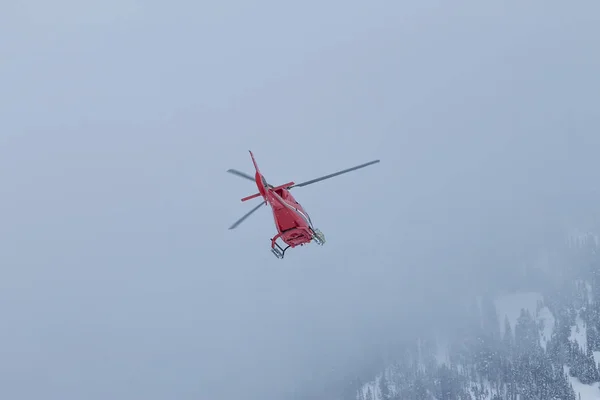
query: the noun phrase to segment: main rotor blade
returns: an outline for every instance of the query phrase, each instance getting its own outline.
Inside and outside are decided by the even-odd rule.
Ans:
[[[290,186],[290,188],[297,187],[301,187],[327,179],[343,174],[349,172],[380,162],[380,160],[375,160],[353,167],[340,171],[324,176],[317,178],[304,182]]]
[[[228,169],[227,172],[252,181],[254,182],[256,180],[252,176],[243,172],[239,171],[235,169]]]
[[[234,169],[230,169],[226,171],[228,172],[238,176],[252,181],[255,182],[255,178],[251,176],[250,175]],[[274,186],[270,184],[262,177],[263,182],[269,187],[271,188]]]
[[[257,210],[262,206],[266,204],[266,201],[263,201],[251,210],[229,227],[229,230],[234,229],[240,224],[253,213]]]

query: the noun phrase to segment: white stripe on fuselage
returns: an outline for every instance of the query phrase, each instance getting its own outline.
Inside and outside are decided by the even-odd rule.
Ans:
[[[294,207],[290,205],[282,198],[277,193],[273,191],[272,193],[277,197],[284,206],[291,210],[296,212],[297,213],[306,221],[310,228],[314,229],[311,222],[310,218],[301,211]]]

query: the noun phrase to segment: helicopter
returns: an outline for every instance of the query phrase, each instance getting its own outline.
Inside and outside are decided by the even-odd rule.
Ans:
[[[252,199],[262,197],[263,201],[230,226],[229,230],[234,229],[262,206],[270,205],[277,230],[277,234],[271,240],[271,251],[278,259],[283,259],[287,249],[305,245],[312,241],[322,246],[326,242],[324,234],[318,229],[314,227],[309,215],[293,196],[290,192],[291,188],[302,187],[352,171],[380,162],[380,160],[375,160],[327,175],[297,184],[293,181],[277,186],[270,185],[261,173],[253,153],[249,151],[255,170],[254,177],[249,174],[233,169],[226,170],[232,174],[255,182],[259,192],[243,198],[240,201],[245,202]],[[276,241],[280,239],[286,247],[284,248]]]

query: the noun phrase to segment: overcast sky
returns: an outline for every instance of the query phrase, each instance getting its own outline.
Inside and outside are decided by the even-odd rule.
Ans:
[[[501,266],[523,248],[569,224],[597,223],[600,132],[600,5],[595,1],[412,2],[317,1],[288,3],[279,1],[227,2],[108,0],[90,2],[25,0],[0,5],[0,318],[0,397],[9,399],[260,399],[321,392],[370,362],[366,356],[420,330],[453,319],[456,294],[491,285],[501,274]],[[252,172],[251,149],[269,182],[303,181],[377,158],[382,163],[293,192],[328,242],[288,251],[283,262],[269,252],[269,240],[276,232],[269,209],[264,207],[233,232],[226,228],[260,200],[243,204],[238,200],[257,191],[252,183],[224,173],[229,167]]]

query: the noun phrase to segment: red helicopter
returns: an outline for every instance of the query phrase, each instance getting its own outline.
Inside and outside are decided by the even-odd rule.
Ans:
[[[283,259],[286,250],[291,247],[302,246],[313,240],[319,245],[326,243],[323,233],[318,229],[314,228],[309,215],[288,190],[297,187],[301,187],[348,172],[374,164],[381,160],[376,160],[314,179],[298,184],[290,182],[278,186],[274,186],[268,183],[260,171],[253,154],[250,150],[249,152],[256,171],[254,176],[230,168],[227,172],[255,182],[258,188],[258,193],[241,199],[242,202],[262,196],[263,201],[228,228],[233,230],[242,222],[263,205],[270,204],[278,233],[271,240],[271,251],[278,259]],[[288,246],[283,248],[277,243],[279,238]]]

